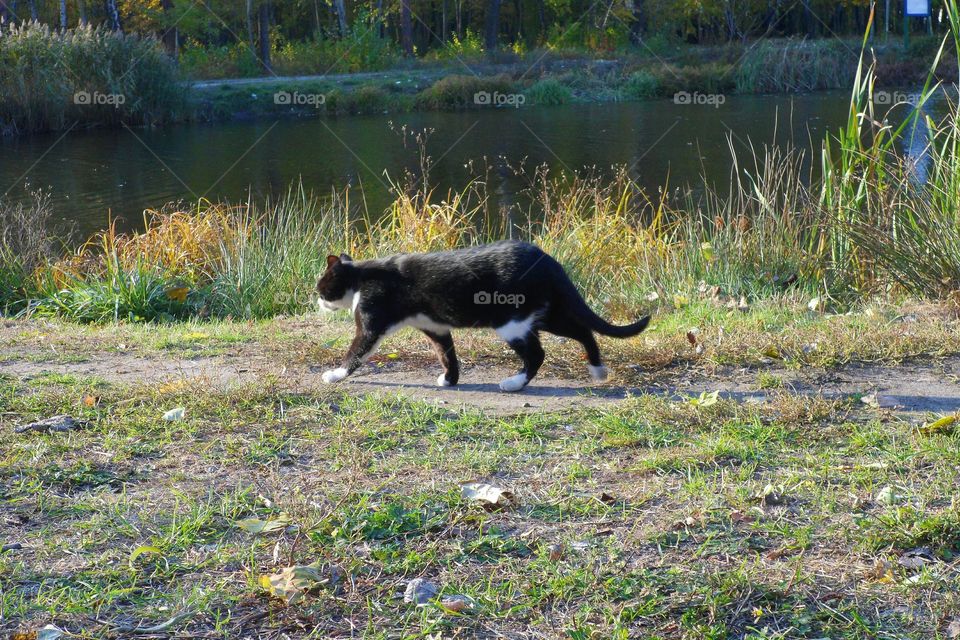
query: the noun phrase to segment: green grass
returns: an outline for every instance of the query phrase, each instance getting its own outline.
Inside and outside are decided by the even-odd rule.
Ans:
[[[103,636],[111,625],[155,625],[179,615],[169,632],[232,636],[273,631],[306,620],[321,638],[336,633],[338,621],[349,616],[359,637],[543,633],[560,637],[867,637],[879,631],[902,638],[933,637],[956,608],[956,577],[947,564],[958,550],[957,515],[946,498],[958,481],[955,437],[923,437],[908,423],[827,406],[814,410],[815,399],[791,398],[804,412],[724,401],[706,407],[646,395],[606,409],[503,417],[406,401],[302,392],[261,384],[229,389],[193,384],[171,390],[97,382],[101,403],[92,407],[76,403],[79,379],[32,381],[9,378],[0,381],[0,502],[11,521],[3,541],[24,542],[24,548],[2,554],[4,631],[54,624],[84,637]],[[314,563],[338,578],[291,606],[267,595],[258,578],[292,564]],[[456,615],[404,604],[396,595],[413,576],[431,579],[446,594],[466,594],[478,604],[475,614]],[[88,430],[73,433],[15,435],[9,426],[64,410],[93,422]],[[503,509],[487,510],[460,497],[459,484],[478,478],[512,490],[516,498]],[[934,564],[916,570],[897,565],[898,555],[919,545],[930,546]],[[249,519],[284,523],[270,533],[251,534],[237,523]],[[886,485],[897,487],[902,504],[877,505],[872,498]],[[158,417],[171,406],[187,407],[185,422],[164,424]],[[870,443],[848,435],[871,432]],[[905,605],[914,615],[895,613]]]

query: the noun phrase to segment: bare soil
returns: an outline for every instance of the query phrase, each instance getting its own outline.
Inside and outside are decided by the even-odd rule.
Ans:
[[[768,367],[696,366],[678,365],[647,373],[634,366],[612,366],[611,380],[601,384],[590,382],[585,370],[552,368],[549,363],[528,387],[519,393],[501,393],[497,382],[515,373],[502,358],[488,364],[481,360],[463,365],[459,386],[441,389],[434,384],[440,369],[431,359],[415,354],[409,357],[379,358],[340,384],[359,394],[400,395],[421,400],[501,414],[609,405],[632,395],[652,393],[674,397],[693,396],[718,390],[721,396],[743,402],[775,401],[781,391],[829,399],[860,398],[868,405],[900,413],[949,412],[960,410],[960,357],[909,362],[895,366],[860,364],[834,369],[813,368],[787,369],[774,362]],[[59,362],[43,361],[27,350],[0,349],[0,373],[25,378],[54,373],[94,377],[117,383],[157,383],[180,379],[202,379],[219,388],[268,380],[288,389],[307,392],[324,386],[319,377],[327,365],[282,360],[280,355],[265,354],[249,343],[231,353],[198,357],[126,353],[106,350],[89,354],[83,361]]]

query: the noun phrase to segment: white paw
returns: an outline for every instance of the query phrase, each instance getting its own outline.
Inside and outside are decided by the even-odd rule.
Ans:
[[[502,391],[509,392],[515,392],[524,388],[528,382],[527,374],[521,373],[514,376],[512,376],[503,380],[499,383],[499,387]]]
[[[608,376],[608,369],[604,366],[601,365],[599,366],[588,365],[588,370],[591,377],[594,381],[601,382],[607,380]]]
[[[332,383],[340,381],[347,377],[348,373],[346,369],[342,367],[326,371],[322,374],[321,378],[324,383]]]
[[[437,386],[444,387],[448,387],[452,385],[446,378],[446,374],[441,374],[437,379]]]

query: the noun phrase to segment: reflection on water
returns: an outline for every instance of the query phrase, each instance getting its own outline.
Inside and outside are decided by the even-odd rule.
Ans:
[[[403,171],[417,167],[416,151],[394,131],[401,126],[435,129],[427,148],[434,161],[432,181],[441,190],[462,188],[484,164],[491,169],[489,190],[507,203],[528,184],[508,167],[546,163],[555,171],[591,168],[603,172],[615,165],[626,165],[641,184],[654,191],[668,180],[671,186],[699,183],[700,174],[726,185],[731,165],[728,135],[739,152],[749,145],[774,141],[808,148],[812,140],[817,147],[826,129],[836,130],[845,120],[849,97],[841,92],[800,96],[730,96],[723,105],[675,105],[672,101],[411,114],[209,125],[186,125],[153,130],[93,130],[6,140],[0,143],[0,193],[8,188],[10,197],[22,198],[29,189],[50,190],[57,216],[74,222],[84,234],[104,226],[110,215],[122,218],[127,226],[138,224],[144,208],[155,208],[171,201],[201,199],[239,201],[281,194],[301,176],[307,188],[321,194],[346,185],[362,186],[370,213],[380,212],[390,199],[387,175],[399,178]]]

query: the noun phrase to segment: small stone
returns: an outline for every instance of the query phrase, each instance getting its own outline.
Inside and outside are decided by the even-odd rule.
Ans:
[[[11,543],[3,545],[0,549],[0,553],[8,552],[10,551],[21,550],[23,547],[21,543]]]

